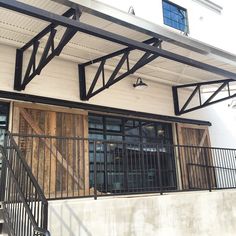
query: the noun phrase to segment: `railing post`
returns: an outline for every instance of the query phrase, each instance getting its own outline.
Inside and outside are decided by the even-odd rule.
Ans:
[[[2,155],[2,163],[0,179],[0,201],[4,201],[5,197],[5,193],[6,177],[6,161],[4,157]],[[8,140],[8,136],[6,132],[4,135],[4,149],[3,147],[2,152],[6,150]],[[1,154],[4,155],[4,153]],[[6,153],[5,153],[6,155],[8,154]]]
[[[162,179],[161,166],[161,162],[160,157],[161,159],[158,147],[158,145],[156,145],[157,157],[158,161],[157,159],[158,163],[158,174],[159,178],[160,192],[161,196],[163,193],[163,186]]]
[[[4,157],[2,157],[2,166],[0,180],[0,201],[4,201],[5,196],[5,192],[6,176],[6,162]],[[4,155],[4,153],[1,153],[1,155]],[[2,152],[4,151],[2,150],[1,150]]]
[[[183,186],[184,182],[183,184],[183,179],[182,162],[182,157],[181,153],[184,151],[179,149],[181,149],[180,145],[176,145],[178,146],[173,146],[174,152],[176,156],[175,155],[175,159],[176,165],[175,165],[177,177],[176,178],[177,183],[178,183],[177,187],[179,190],[183,190],[184,189]]]
[[[129,175],[128,172],[128,157],[127,152],[126,145],[124,142],[122,146],[123,148],[122,152],[124,163],[124,187],[126,192],[130,193],[129,191],[128,176]]]
[[[107,158],[108,144],[107,142],[103,142],[102,144],[104,148],[104,171],[105,169],[104,174],[105,175],[104,182],[104,188],[106,189],[104,189],[107,194],[108,190],[108,171]],[[96,148],[95,151],[96,153]]]
[[[211,180],[209,170],[208,159],[207,150],[206,149],[208,148],[204,148],[204,151],[205,163],[207,175],[208,188],[210,192],[212,191],[211,186]]]
[[[93,144],[94,148],[93,146],[94,152],[94,199],[97,200],[97,165],[96,156],[96,152],[97,142],[95,141],[93,142],[94,146]]]
[[[48,203],[46,202],[41,203],[43,204],[43,223],[42,221],[43,225],[43,228],[46,229],[48,228]]]

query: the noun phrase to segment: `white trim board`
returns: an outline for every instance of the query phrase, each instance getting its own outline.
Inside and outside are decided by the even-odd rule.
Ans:
[[[218,14],[222,14],[221,13],[223,9],[223,7],[209,0],[193,0],[193,1],[205,6],[210,9],[218,13]]]

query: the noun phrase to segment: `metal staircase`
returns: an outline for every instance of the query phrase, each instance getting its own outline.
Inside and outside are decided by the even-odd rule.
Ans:
[[[8,234],[9,236],[8,231],[5,224],[4,223],[3,213],[2,202],[0,204],[0,236],[8,236]]]
[[[4,147],[0,145],[0,159],[2,159],[2,167],[0,187],[1,199],[0,224],[0,228],[2,235],[19,236],[51,236],[47,228],[47,220],[48,203],[42,191],[20,151],[16,143],[10,133],[7,132]]]

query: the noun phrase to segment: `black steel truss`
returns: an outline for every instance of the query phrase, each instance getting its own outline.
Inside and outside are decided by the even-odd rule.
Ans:
[[[65,46],[78,31],[72,28],[67,28],[58,43],[55,47],[55,38],[57,31],[58,24],[51,23],[37,35],[27,43],[21,48],[16,50],[16,63],[14,85],[14,90],[24,90],[27,85],[35,76],[40,74],[42,70],[54,57],[59,56]],[[80,10],[70,9],[64,13],[63,16],[69,18],[75,19],[79,19],[80,15]],[[25,71],[24,76],[22,71],[23,65],[23,60],[24,54],[28,48],[32,49],[29,61]],[[42,43],[40,40],[47,35],[49,35],[46,43],[43,47],[43,52],[41,55],[38,63],[36,62],[36,58],[38,54],[38,50]]]
[[[206,82],[189,84],[176,86],[173,86],[172,89],[174,104],[175,115],[181,115],[210,105],[236,97],[236,92],[229,86],[233,83],[236,83],[236,81],[232,79],[228,79],[226,80],[210,81]],[[180,106],[179,90],[182,89],[192,89],[191,92],[187,98],[181,98],[185,100],[184,101],[183,105]],[[204,88],[208,85],[208,89],[210,84],[211,86],[211,91],[208,92],[209,95],[206,99],[206,92],[203,92]],[[216,96],[223,91],[226,94],[223,96]],[[201,95],[204,93],[204,97]],[[194,103],[190,103],[194,100]]]
[[[144,53],[136,63],[132,66],[130,66],[129,55],[131,51],[136,50],[132,47],[128,47],[123,49],[102,57],[96,59],[83,64],[79,64],[79,70],[80,80],[79,78],[80,86],[80,96],[81,100],[88,100],[97,94],[108,88],[126,77],[134,73],[139,69],[145,65],[156,59],[158,56],[148,52]],[[99,65],[94,77],[87,91],[86,86],[86,67],[92,64],[98,63]],[[107,79],[104,67],[106,64],[107,60],[115,57],[120,56],[119,60],[111,75]],[[151,45],[155,47],[159,47],[162,41],[156,38],[152,38],[144,41],[143,43]],[[121,71],[122,67],[126,62],[126,72],[118,74]],[[102,82],[98,89],[94,89],[99,82],[99,77]]]
[[[17,50],[14,88],[17,90],[23,90],[26,86],[54,57],[59,55],[64,47],[74,35],[78,31],[116,43],[117,43],[126,47],[123,51],[117,52],[84,64],[79,66],[79,70],[81,99],[86,100],[112,85],[158,57],[162,57],[171,60],[190,66],[226,77],[229,80],[236,80],[236,74],[232,72],[180,55],[163,49],[157,46],[154,41],[152,42],[141,42],[119,35],[101,29],[81,22],[76,20],[80,15],[79,11],[68,13],[60,15],[13,0],[0,0],[0,6],[17,12],[49,22],[49,26],[41,32],[22,48]],[[103,82],[103,87],[94,91],[98,79],[100,74],[104,75],[104,66],[107,59],[118,55],[122,55],[120,60],[112,74],[108,80]],[[86,72],[85,67],[95,62],[99,63],[98,70],[88,91],[86,91],[85,79]],[[144,52],[144,58],[142,58],[131,68],[129,68],[129,61],[128,59],[130,51],[135,49]],[[23,53],[28,47],[32,47],[32,53],[27,68],[22,82],[22,75]],[[45,34],[49,34],[48,40],[44,48],[41,59],[38,65],[36,65],[36,54],[40,45],[40,40]],[[54,40],[56,32],[55,26],[63,26],[67,29],[56,49],[54,46]],[[175,103],[176,114],[184,113],[191,110],[186,108],[189,105],[190,101],[185,105],[184,109],[179,110],[178,97],[177,93],[178,87],[174,87],[173,91]],[[120,70],[120,69],[125,62],[127,62],[127,71],[120,76],[116,77]],[[199,108],[213,103],[209,100],[208,102],[200,105]],[[193,97],[197,93],[198,89],[194,91]],[[159,39],[156,43],[160,43]]]

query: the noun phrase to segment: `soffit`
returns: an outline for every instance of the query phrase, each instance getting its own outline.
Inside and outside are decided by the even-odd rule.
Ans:
[[[198,69],[173,61],[160,57],[138,70],[135,74],[144,78],[155,81],[173,85],[197,82],[226,79],[224,77]],[[44,21],[2,8],[0,8],[0,42],[15,45],[22,46],[49,24]],[[98,57],[103,56],[123,48],[124,46],[86,34],[78,32],[76,34],[63,50],[62,55],[71,60],[78,63],[81,63],[92,60]],[[139,41],[143,41],[150,38],[149,35],[137,31],[98,17],[83,11],[80,21],[87,24],[95,26],[104,30],[118,34]],[[227,62],[221,58],[214,58],[206,54],[201,54],[173,43],[164,41],[161,46],[162,48],[178,54],[184,56],[236,73],[236,62],[227,60]],[[23,3],[29,4],[60,15],[70,8],[66,6],[49,0],[22,0]],[[130,57],[130,65],[134,64],[139,59],[143,52],[136,50],[131,52]],[[107,68],[112,70],[117,64],[120,58],[119,56],[107,61]],[[56,38],[59,40],[65,30],[63,27],[57,27],[57,34]],[[47,36],[41,41],[45,44],[47,40]],[[123,69],[125,70],[125,64]]]

